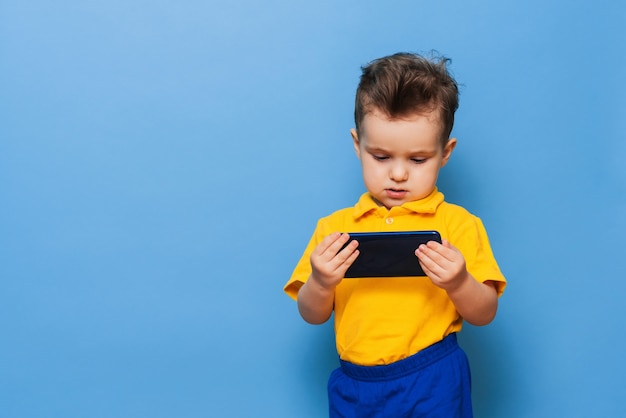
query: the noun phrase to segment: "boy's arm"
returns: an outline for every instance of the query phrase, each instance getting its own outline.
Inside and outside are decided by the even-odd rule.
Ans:
[[[498,297],[495,285],[490,281],[480,282],[474,279],[466,269],[465,260],[461,252],[446,240],[441,244],[432,241],[425,245],[421,245],[415,252],[425,272],[435,285],[445,290],[461,316],[472,325],[485,325],[491,322],[495,317],[498,305]]]
[[[348,234],[333,233],[323,239],[313,251],[310,258],[312,270],[311,275],[298,292],[297,303],[300,314],[305,321],[314,324],[320,324],[326,322],[332,314],[334,303],[334,289],[342,281],[346,271],[358,256],[359,252],[357,248],[359,242],[353,241],[340,251],[341,247],[350,239]]]

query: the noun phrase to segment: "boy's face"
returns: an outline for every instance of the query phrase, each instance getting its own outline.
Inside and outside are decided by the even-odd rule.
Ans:
[[[365,186],[372,196],[381,204],[388,208],[399,206],[404,203],[421,199],[429,195],[435,187],[439,171],[447,162],[456,144],[456,139],[452,138],[443,147],[440,139],[442,127],[436,111],[412,116],[400,119],[390,119],[382,113],[376,110],[366,114],[362,122],[360,136],[353,128],[351,132],[356,153],[361,162]]]

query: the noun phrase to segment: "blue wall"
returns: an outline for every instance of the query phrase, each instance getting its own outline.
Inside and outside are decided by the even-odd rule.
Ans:
[[[626,202],[625,7],[618,2],[590,1],[393,1],[299,2],[242,0],[216,3],[197,1],[8,1],[0,5],[0,415],[8,417],[323,417],[326,413],[325,383],[336,363],[331,325],[307,326],[281,290],[320,216],[355,202],[363,187],[349,137],[354,92],[362,64],[389,52],[437,50],[453,59],[452,70],[463,87],[455,132],[460,142],[438,185],[451,202],[462,204],[482,218],[509,286],[494,324],[482,328],[466,327],[461,336],[473,368],[476,417],[626,417],[626,361],[623,357],[626,278],[623,269]]]

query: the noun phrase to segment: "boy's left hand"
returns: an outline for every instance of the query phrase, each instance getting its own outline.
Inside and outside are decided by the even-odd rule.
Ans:
[[[464,281],[470,277],[466,269],[466,265],[464,257],[458,249],[444,239],[441,244],[432,240],[426,244],[422,244],[415,252],[424,271],[435,285],[449,292],[461,286]]]

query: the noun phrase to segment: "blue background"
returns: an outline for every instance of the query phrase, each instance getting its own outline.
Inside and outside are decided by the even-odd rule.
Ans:
[[[348,1],[340,2],[238,1],[8,1],[0,3],[0,415],[8,417],[322,417],[326,415],[326,378],[337,364],[331,325],[311,326],[300,320],[294,303],[281,292],[319,217],[354,203],[364,188],[350,141],[354,92],[363,63],[396,51],[428,52],[432,48],[453,59],[451,69],[462,87],[455,132],[460,141],[449,165],[441,173],[439,185],[449,201],[463,205],[484,219],[499,264],[510,282],[496,319],[489,327],[465,327],[461,339],[472,366],[476,417],[626,417],[624,341],[624,245],[626,201],[625,6],[616,1]]]

